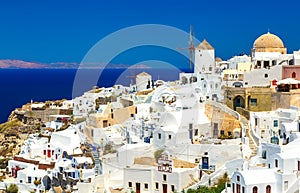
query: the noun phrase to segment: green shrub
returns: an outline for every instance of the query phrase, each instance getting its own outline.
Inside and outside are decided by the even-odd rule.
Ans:
[[[6,190],[7,193],[18,193],[18,186],[15,184],[11,184]]]

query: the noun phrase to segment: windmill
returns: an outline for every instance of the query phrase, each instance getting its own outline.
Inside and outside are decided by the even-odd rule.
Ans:
[[[190,29],[189,42],[188,40],[189,47],[187,48],[178,48],[178,50],[189,50],[190,54],[189,60],[190,60],[190,68],[191,72],[193,69],[194,59],[195,49],[193,41],[194,37],[194,33],[192,25],[191,24]]]

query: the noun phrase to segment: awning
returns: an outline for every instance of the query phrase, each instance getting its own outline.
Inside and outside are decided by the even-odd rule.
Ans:
[[[292,78],[287,78],[282,80],[281,80],[276,83],[277,85],[288,84],[288,85],[295,84],[300,84],[300,81],[297,80]]]

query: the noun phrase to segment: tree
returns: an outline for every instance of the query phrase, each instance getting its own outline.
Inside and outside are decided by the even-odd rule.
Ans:
[[[154,153],[154,156],[156,160],[157,162],[158,160],[161,156],[164,151],[164,149],[158,149],[160,150],[156,150]]]
[[[9,193],[18,193],[18,186],[15,184],[10,184],[10,185],[7,189],[6,187],[6,192]]]
[[[228,175],[227,173],[223,173],[225,174],[220,178],[218,180],[216,184],[214,185],[216,186],[211,187],[203,186],[199,186],[198,188],[194,190],[195,189],[190,189],[186,192],[189,193],[221,193],[225,188],[226,181],[227,182],[229,182]]]

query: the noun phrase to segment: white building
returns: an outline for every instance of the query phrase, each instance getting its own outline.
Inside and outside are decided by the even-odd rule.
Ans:
[[[206,74],[186,73],[180,73],[179,75],[180,79],[180,83],[183,85],[180,87],[191,87],[195,89],[195,92],[199,93],[203,96],[204,100],[206,99],[210,99],[218,101],[222,100],[221,88],[222,84],[222,79],[220,75],[216,74]]]
[[[171,158],[170,155],[167,156],[163,155],[158,161],[158,166],[148,165],[147,163],[143,164],[136,164],[130,167],[124,168],[124,187],[128,193],[132,191],[143,193],[161,193],[178,192],[182,190],[199,181],[199,171],[196,165],[190,164],[190,167],[186,167],[180,168],[179,165],[174,163],[175,159]]]
[[[196,48],[195,46],[195,53],[194,72],[196,74],[202,73],[209,74],[214,74],[215,72],[215,65],[216,67],[215,60],[215,51],[213,47],[204,39]]]
[[[294,65],[300,65],[300,50],[296,51],[293,52]]]
[[[260,142],[267,142],[271,143],[272,139],[276,140],[272,142],[276,143],[283,144],[284,144],[288,143],[291,132],[293,131],[295,132],[299,130],[298,125],[298,113],[296,110],[290,109],[277,109],[276,111],[264,112],[251,112],[250,115],[250,125],[253,129],[254,133],[258,138]]]
[[[283,74],[282,66],[287,65],[299,65],[300,63],[298,59],[300,54],[297,51],[292,54],[287,54],[287,50],[284,45],[283,41],[277,36],[268,32],[268,33],[262,35],[255,40],[251,49],[251,57],[245,56],[236,56],[228,60],[231,69],[239,71],[236,73],[232,70],[230,75],[229,71],[224,71],[223,77],[225,77],[226,85],[236,87],[252,87],[256,86],[263,87],[268,87],[272,86],[272,81],[277,81],[282,80]],[[249,63],[249,59],[251,59],[251,69],[249,72],[248,68],[239,69],[239,65]],[[224,75],[227,73],[228,75]]]
[[[137,91],[140,91],[145,90],[151,88],[152,88],[152,76],[145,72],[143,72],[137,75],[136,76],[136,83]]]
[[[266,152],[265,162],[268,168],[255,168],[247,170],[239,171],[234,172],[231,178],[231,185],[230,192],[240,192],[249,193],[255,192],[282,193],[299,192],[300,184],[299,176],[300,172],[300,155],[297,149],[300,143],[300,140],[298,139],[284,146],[280,146],[272,144],[264,144]]]
[[[199,141],[200,136],[211,136],[210,122],[204,113],[203,107],[201,108],[197,108],[182,110],[174,112],[162,113],[160,116],[159,125],[161,126],[154,130],[153,135],[153,143],[155,147],[172,146],[176,144],[189,144],[195,141]]]
[[[117,96],[121,94],[119,93],[126,92],[128,90],[124,87],[119,86],[121,85],[116,85],[115,87],[103,88],[97,88],[86,92],[81,96],[77,97],[72,101],[74,101],[74,105],[73,114],[75,117],[86,117],[91,113],[95,113],[97,109],[96,103],[96,99],[97,100],[103,99],[103,103],[108,102],[113,102],[110,100],[112,96]]]
[[[238,65],[241,63],[246,63],[251,62],[251,57],[250,57],[246,55],[243,55],[239,56],[235,56],[231,58],[228,60],[226,61],[229,62],[228,67],[228,69],[238,69]]]

